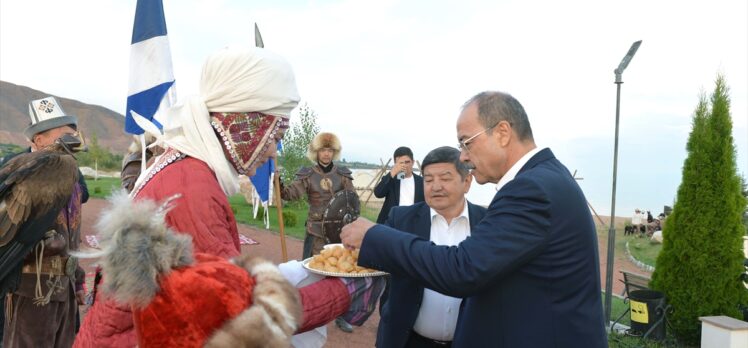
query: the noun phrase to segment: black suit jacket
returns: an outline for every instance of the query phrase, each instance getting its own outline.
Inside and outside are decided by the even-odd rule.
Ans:
[[[592,218],[583,193],[569,171],[553,155],[549,149],[544,149],[534,155],[520,170],[516,177],[497,192],[481,222],[471,229],[471,236],[457,246],[436,246],[411,234],[401,232],[384,225],[376,225],[368,230],[362,243],[358,261],[359,265],[389,272],[394,276],[403,276],[446,295],[463,298],[452,347],[608,347],[602,308],[597,236]]]
[[[376,346],[381,348],[398,347],[404,347],[417,318],[422,300],[424,287],[410,278],[394,274],[391,278],[389,298],[385,304],[382,311],[378,329]],[[411,206],[401,207],[394,207],[390,212],[386,224],[401,231],[410,233],[426,240],[430,239],[431,216],[429,207],[424,201]],[[468,214],[471,229],[483,219],[486,209],[468,202]]]
[[[391,208],[399,205],[400,189],[400,180],[394,178],[387,172],[381,179],[374,189],[374,195],[378,198],[386,198],[377,219],[377,223],[384,223],[386,220]],[[414,203],[424,202],[423,179],[420,175],[413,174],[415,187],[414,198]]]

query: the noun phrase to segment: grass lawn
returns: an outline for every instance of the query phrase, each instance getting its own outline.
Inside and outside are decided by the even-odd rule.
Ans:
[[[104,178],[100,177],[97,181],[92,178],[86,177],[86,182],[88,189],[90,197],[99,198],[106,198],[112,194],[112,190],[116,190],[121,188],[121,182],[119,178]]]
[[[610,333],[608,337],[608,342],[609,348],[648,348],[671,347],[673,346],[672,343],[668,344],[664,342],[659,342],[647,339],[642,340],[640,337],[629,336],[625,334]]]
[[[649,238],[641,238],[634,236],[623,236],[623,229],[616,229],[615,251],[615,255],[626,255],[626,250],[625,245],[628,240],[629,244],[629,250],[636,259],[648,265],[655,266],[657,256],[662,248],[662,244],[651,243]],[[599,228],[597,232],[599,240],[604,241],[607,246],[608,230],[604,228]],[[600,272],[606,272],[602,268]]]
[[[253,218],[253,209],[252,205],[248,204],[242,195],[233,195],[229,200],[238,222],[250,225],[261,229],[265,229],[265,224],[262,216],[258,216],[257,220]],[[287,236],[303,239],[305,232],[304,222],[306,221],[308,210],[306,204],[298,204],[295,202],[291,202],[284,205],[283,210],[284,213],[291,212],[296,215],[296,225],[290,226],[284,221],[285,225],[284,231]],[[274,232],[279,232],[278,217],[277,208],[272,205],[269,209],[270,230]],[[361,215],[367,219],[375,221],[379,210],[368,208],[364,208]]]
[[[643,238],[632,236],[627,236],[626,239],[629,243],[629,250],[634,258],[650,266],[655,266],[657,257],[663,245],[659,243],[652,243],[649,238]]]
[[[623,299],[613,296],[612,299],[612,317],[611,321],[618,319],[629,307],[629,302],[624,303]],[[625,325],[630,326],[630,314],[626,314],[618,323]],[[604,298],[605,294],[603,290],[602,295],[603,307],[604,305]]]

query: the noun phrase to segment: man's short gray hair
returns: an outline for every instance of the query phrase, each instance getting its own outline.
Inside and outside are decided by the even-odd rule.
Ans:
[[[486,128],[495,126],[501,121],[507,121],[517,133],[520,141],[530,140],[534,140],[530,124],[526,113],[522,105],[515,98],[508,94],[496,91],[484,91],[472,97],[463,105],[463,109],[476,102],[478,110],[479,121]],[[492,132],[492,129],[487,132]]]

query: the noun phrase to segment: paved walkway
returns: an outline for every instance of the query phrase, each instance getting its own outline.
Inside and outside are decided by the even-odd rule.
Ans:
[[[378,309],[361,328],[355,328],[353,333],[349,334],[342,332],[332,323],[328,325],[328,340],[325,347],[336,348],[361,347],[373,347],[376,340],[376,332],[379,320]],[[275,233],[267,230],[263,230],[240,224],[238,232],[261,243],[257,245],[242,245],[242,252],[264,257],[276,263],[282,262],[282,255],[279,236]],[[95,234],[94,226],[100,212],[108,204],[106,200],[91,198],[83,207],[83,218],[82,233],[85,247],[85,236]],[[614,283],[614,293],[619,295],[623,291],[620,270],[624,270],[642,274],[649,274],[639,269],[628,260],[625,255],[617,254],[615,258]],[[302,241],[292,238],[286,238],[286,245],[289,259],[300,259],[302,254]],[[601,279],[603,291],[605,286],[605,274],[607,255],[607,240],[599,240]],[[82,262],[87,274],[91,274],[95,266],[92,261]],[[87,283],[92,283],[92,277],[87,277]]]

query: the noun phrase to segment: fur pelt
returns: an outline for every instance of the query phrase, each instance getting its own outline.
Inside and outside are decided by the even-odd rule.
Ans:
[[[92,254],[78,254],[83,257],[96,257],[103,256],[102,265],[106,272],[103,282],[103,292],[121,303],[127,303],[137,308],[145,307],[159,290],[157,276],[171,272],[172,268],[193,264],[192,240],[189,235],[175,233],[166,226],[164,217],[168,210],[170,202],[179,197],[173,197],[160,204],[150,200],[133,201],[123,190],[112,195],[109,199],[111,207],[103,213],[96,227],[101,239],[102,252]]]
[[[318,162],[317,161],[317,152],[321,149],[326,148],[330,148],[334,150],[333,160],[338,161],[340,158],[340,154],[342,149],[340,141],[338,137],[334,134],[330,132],[323,132],[316,135],[308,147],[307,154],[307,158],[314,163]]]
[[[256,282],[253,289],[253,304],[236,317],[227,322],[210,337],[204,347],[290,347],[290,338],[299,326],[302,319],[302,307],[298,290],[286,280],[275,265],[261,258],[254,258],[244,255],[232,261],[238,266],[247,270]]]

